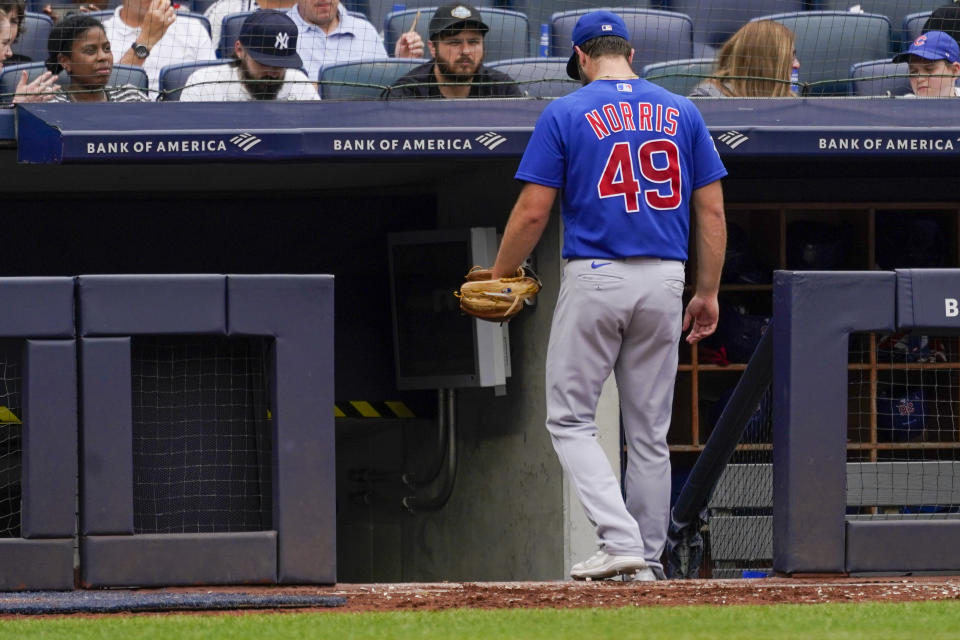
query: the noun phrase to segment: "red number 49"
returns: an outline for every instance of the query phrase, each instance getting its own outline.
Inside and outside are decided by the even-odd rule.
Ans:
[[[626,212],[636,212],[640,210],[640,200],[641,193],[650,209],[669,210],[677,208],[681,202],[681,172],[678,148],[673,141],[666,139],[645,141],[637,150],[636,156],[641,175],[647,182],[662,186],[650,188],[644,191],[641,187],[634,168],[634,159],[628,142],[621,142],[614,144],[597,186],[600,198],[623,196]]]

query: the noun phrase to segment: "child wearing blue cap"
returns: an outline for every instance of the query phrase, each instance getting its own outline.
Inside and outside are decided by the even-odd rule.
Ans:
[[[908,62],[910,81],[913,92],[912,97],[960,97],[960,89],[955,84],[960,72],[960,46],[950,35],[941,31],[930,31],[919,36],[906,51],[894,56],[893,62],[897,63]]]

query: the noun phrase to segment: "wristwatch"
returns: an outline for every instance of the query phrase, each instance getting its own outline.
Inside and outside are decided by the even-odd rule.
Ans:
[[[134,42],[131,46],[137,58],[145,59],[150,55],[150,50],[144,45]]]

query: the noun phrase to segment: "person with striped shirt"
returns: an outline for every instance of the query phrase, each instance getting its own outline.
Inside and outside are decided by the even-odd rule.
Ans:
[[[52,102],[146,102],[150,99],[134,85],[108,86],[114,66],[114,56],[102,24],[95,18],[81,14],[64,18],[54,27],[48,40],[49,58],[47,62],[48,67],[55,75],[65,70],[70,79],[70,83],[54,96]]]

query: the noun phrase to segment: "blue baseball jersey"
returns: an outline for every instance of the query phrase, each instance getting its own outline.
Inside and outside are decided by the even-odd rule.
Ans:
[[[564,223],[563,258],[605,258],[618,259],[641,256],[687,260],[691,192],[727,175],[700,113],[691,102],[642,79],[629,80],[598,80],[548,105],[538,120],[515,177],[520,180],[562,189],[561,207]]]

